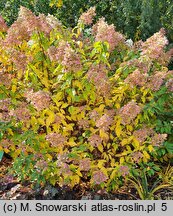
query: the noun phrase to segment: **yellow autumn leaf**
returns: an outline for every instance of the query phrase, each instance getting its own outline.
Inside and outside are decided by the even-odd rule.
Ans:
[[[49,110],[50,111],[47,111],[48,116],[49,115],[46,119],[46,127],[48,128],[50,125],[51,124],[54,122],[55,118],[55,116],[54,112]]]
[[[8,133],[8,134],[13,136],[14,134],[12,129],[10,128],[7,129]]]
[[[76,172],[77,175],[81,177],[82,177],[82,172],[81,174],[79,167]]]
[[[97,147],[100,152],[103,153],[103,145],[101,144],[100,143]]]
[[[124,163],[124,157],[121,157],[120,160],[120,165]]]
[[[123,139],[121,143],[122,147],[123,146],[129,143],[129,140],[127,139]]]
[[[110,140],[109,139],[109,135],[105,132],[103,131],[105,130],[99,130],[100,136],[104,141]]]
[[[35,125],[37,125],[37,118],[36,120],[35,116],[32,116],[30,121],[33,128]]]
[[[135,138],[133,138],[133,142],[132,143],[136,150],[140,148],[140,144],[138,140]]]
[[[62,92],[58,92],[54,97],[58,103],[59,100],[62,100],[63,96],[63,93]]]
[[[99,160],[97,166],[98,168],[102,168],[104,163],[107,161],[105,160]]]
[[[17,86],[16,85],[12,85],[12,90],[11,90],[14,94],[16,92],[17,88]]]
[[[61,108],[65,108],[69,106],[69,104],[67,103],[63,103],[61,107]]]
[[[150,159],[150,155],[145,151],[143,151],[143,155],[145,156],[143,158],[147,163],[148,159]]]
[[[78,80],[74,80],[73,84],[74,88],[75,86],[78,87],[81,91],[83,88],[83,87],[80,81]]]
[[[72,187],[77,184],[79,184],[80,180],[80,177],[78,175],[75,175],[70,177],[71,179],[71,183]]]
[[[118,110],[121,106],[120,103],[115,103],[115,106]]]
[[[45,125],[45,122],[43,118],[39,118],[37,119],[39,124],[44,125]]]
[[[52,161],[52,156],[50,154],[46,154],[46,158],[47,157],[49,161]]]
[[[106,168],[102,166],[100,169],[103,173],[104,175],[108,177],[107,169]]]
[[[50,85],[48,78],[44,77],[41,79],[42,84],[47,88],[49,89]]]
[[[58,133],[60,129],[60,125],[58,124],[52,124],[52,125],[54,132]]]
[[[117,171],[114,169],[111,174],[110,177],[111,180],[115,178],[117,174]]]
[[[149,145],[148,148],[149,152],[152,152],[154,149],[152,145]]]
[[[131,125],[126,125],[126,129],[131,132],[132,130],[133,132],[133,126]]]
[[[98,108],[98,110],[101,114],[102,113],[105,107],[105,104],[101,104]]]
[[[78,144],[74,141],[74,137],[71,137],[68,142],[68,145],[72,147],[76,146]]]
[[[116,124],[115,130],[117,137],[120,137],[122,133],[121,121],[119,118]]]

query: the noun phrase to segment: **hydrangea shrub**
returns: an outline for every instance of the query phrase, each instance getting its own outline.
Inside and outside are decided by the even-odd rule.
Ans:
[[[164,48],[168,43],[163,28],[145,42],[140,41],[134,44],[128,44],[122,34],[116,31],[114,25],[108,25],[102,17],[96,24],[92,24],[96,8],[92,8],[80,16],[77,26],[73,29],[67,29],[56,19],[50,15],[46,16],[41,14],[37,16],[22,6],[17,19],[9,29],[1,17],[0,20],[1,35],[0,42],[0,136],[1,150],[11,155],[14,159],[13,170],[21,179],[28,179],[42,184],[48,181],[52,184],[67,185],[73,187],[77,184],[86,185],[90,187],[98,186],[110,190],[118,188],[129,175],[133,174],[140,164],[146,164],[153,161],[168,161],[172,156],[172,152],[168,152],[164,144],[170,136],[169,133],[157,131],[158,119],[155,109],[157,103],[156,96],[164,92],[170,100],[172,94],[173,72],[168,70],[167,65],[171,56],[171,52],[165,52]],[[167,109],[169,105],[162,104]],[[163,154],[159,154],[161,148]]]

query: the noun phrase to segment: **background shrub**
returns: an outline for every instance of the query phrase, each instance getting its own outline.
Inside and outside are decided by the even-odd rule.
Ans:
[[[141,39],[145,40],[163,27],[167,30],[168,38],[171,44],[173,40],[172,36],[173,30],[172,16],[173,4],[171,0],[135,0],[137,1],[129,0],[112,0],[114,1],[106,0],[102,1],[94,0],[90,1],[80,0],[47,0],[49,1],[41,0],[34,1],[26,0],[21,1],[19,0],[7,0],[9,1],[2,0],[0,3],[0,12],[6,22],[10,25],[17,19],[19,9],[21,5],[31,10],[36,14],[40,13],[44,13],[46,15],[51,14],[55,16],[60,19],[63,24],[68,27],[74,27],[77,23],[81,13],[94,6],[96,7],[97,15],[97,19],[103,16],[109,24],[113,24],[116,26],[117,30],[122,32],[128,38],[135,40]]]

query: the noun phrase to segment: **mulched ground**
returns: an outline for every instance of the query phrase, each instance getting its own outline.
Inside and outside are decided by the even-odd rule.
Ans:
[[[112,193],[108,193],[104,191],[98,190],[100,191],[89,191],[85,188],[78,186],[71,190],[68,186],[63,187],[55,186],[48,185],[43,188],[33,188],[32,184],[29,182],[22,183],[12,176],[8,174],[8,169],[12,163],[12,159],[3,156],[3,160],[0,163],[0,199],[9,200],[131,200],[140,199],[136,193],[135,188],[127,192],[125,189],[119,192]],[[160,199],[164,200],[173,199],[173,192],[168,190],[162,190],[156,195],[156,199]]]

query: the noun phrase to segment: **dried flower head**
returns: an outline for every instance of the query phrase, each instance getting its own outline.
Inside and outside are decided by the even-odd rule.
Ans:
[[[69,43],[63,40],[61,40],[58,45],[57,47],[53,46],[51,46],[48,50],[48,55],[52,62],[53,61],[58,61],[60,64],[63,60],[63,58],[65,54],[65,50],[68,46],[68,48],[70,47]]]
[[[72,175],[72,172],[69,165],[66,163],[62,163],[60,170],[60,174],[65,175],[63,174],[68,175]]]
[[[61,30],[62,28],[62,24],[57,18],[52,15],[48,14],[46,18],[47,23],[50,25],[52,29],[54,29]]]
[[[15,75],[10,74],[5,72],[5,70],[1,70],[3,71],[0,71],[0,85],[5,85],[3,86],[9,87],[11,85],[11,81],[14,76]]]
[[[99,114],[96,110],[92,110],[89,114],[90,119],[95,120],[93,121],[97,121],[99,118]]]

